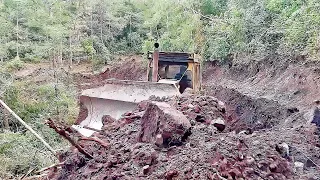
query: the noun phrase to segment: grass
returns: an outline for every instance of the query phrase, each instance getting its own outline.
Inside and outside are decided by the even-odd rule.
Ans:
[[[49,143],[55,150],[60,149],[66,149],[68,145],[58,134],[44,124],[45,120],[48,118],[56,119],[67,124],[72,124],[78,113],[76,89],[69,81],[53,82],[56,80],[48,73],[48,80],[40,84],[33,83],[31,79],[37,79],[37,77],[31,77],[28,79],[16,80],[4,87],[2,96],[0,93],[0,98],[4,100],[11,109],[15,112]],[[0,123],[0,179],[6,179],[18,177],[25,173],[32,168],[39,169],[52,164],[55,163],[56,159],[46,147],[10,115],[9,120],[11,132],[3,131]],[[0,73],[4,74],[9,72],[13,69],[7,68],[1,68]],[[9,62],[4,66],[17,68],[20,66],[11,64],[13,62]],[[3,122],[4,117],[2,108],[0,108],[0,122]]]
[[[3,168],[0,168],[0,177],[4,179],[17,177],[25,173],[29,170],[34,168],[39,169],[43,167],[48,166],[57,161],[56,157],[48,151],[40,141],[34,137],[31,133],[27,132],[24,133],[20,132],[16,133],[10,132],[0,133],[0,166]],[[57,138],[50,139],[46,139],[55,149],[61,148],[66,146],[66,143],[60,140],[56,142]]]

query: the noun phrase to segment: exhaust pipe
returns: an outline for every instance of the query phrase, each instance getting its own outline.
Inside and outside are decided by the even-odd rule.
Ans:
[[[153,59],[152,77],[152,81],[154,82],[158,82],[158,73],[159,57],[159,43],[155,43],[154,46],[155,50],[154,48]]]

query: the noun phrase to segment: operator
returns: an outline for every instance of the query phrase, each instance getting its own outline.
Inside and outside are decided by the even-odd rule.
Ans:
[[[180,88],[179,89],[180,93],[183,93],[186,88],[190,86],[188,86],[188,80],[189,82],[187,75],[185,73],[187,69],[187,67],[182,65],[181,64],[179,73],[176,74],[175,77],[176,80],[180,80],[179,84]]]

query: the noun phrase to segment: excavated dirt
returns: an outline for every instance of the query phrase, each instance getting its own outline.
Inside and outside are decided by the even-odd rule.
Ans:
[[[165,124],[167,116],[160,115],[162,111],[156,110],[157,103],[150,101],[140,103],[135,111],[124,114],[122,119],[117,121],[107,118],[104,122],[103,130],[94,134],[94,138],[102,141],[98,142],[78,139],[78,144],[94,158],[88,158],[73,147],[68,151],[60,155],[60,160],[63,164],[60,169],[51,169],[48,178],[53,179],[313,179],[320,175],[318,167],[320,146],[315,126],[303,126],[293,129],[276,129],[251,132],[245,131],[238,133],[230,131],[224,105],[215,98],[210,96],[185,95],[180,97],[161,99],[162,103],[169,105],[172,111],[177,110],[186,115],[191,125],[190,131],[183,131],[174,136],[167,136],[158,142],[159,132],[164,137],[165,133],[174,133],[181,129],[181,120],[174,118]],[[156,137],[156,141],[143,141],[140,136],[148,132],[151,137]],[[145,129],[145,122],[156,122],[159,118],[159,123],[154,124],[155,128]],[[228,127],[220,131],[215,123],[219,119],[221,124]],[[303,163],[305,167],[295,167],[296,162]],[[171,129],[166,132],[158,129]],[[168,126],[177,128],[163,128]],[[159,100],[157,97],[150,100]],[[80,137],[74,133],[74,137]]]

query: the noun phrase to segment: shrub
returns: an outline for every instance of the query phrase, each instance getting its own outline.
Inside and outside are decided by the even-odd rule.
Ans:
[[[10,71],[19,70],[23,68],[24,66],[24,62],[20,60],[20,59],[19,57],[15,57],[14,59],[6,63],[6,68]]]

